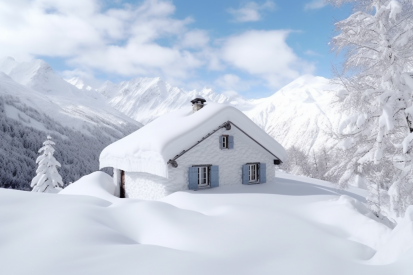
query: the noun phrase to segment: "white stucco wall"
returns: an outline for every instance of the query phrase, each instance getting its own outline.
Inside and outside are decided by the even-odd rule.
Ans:
[[[118,197],[120,196],[120,183],[121,185],[120,170],[115,168],[113,170],[113,180],[115,187],[115,191],[114,195]]]
[[[125,182],[126,196],[132,198],[136,198],[152,200],[158,199],[177,191],[188,189],[188,167],[195,165],[210,164],[219,166],[219,186],[228,185],[242,184],[242,165],[253,162],[266,163],[267,182],[271,181],[275,175],[275,168],[273,163],[274,157],[260,146],[232,125],[231,130],[221,129],[205,140],[177,159],[178,167],[176,168],[169,166],[168,170],[169,178],[167,179],[146,173],[125,172]],[[219,144],[219,136],[224,135],[234,135],[234,149],[220,149]]]

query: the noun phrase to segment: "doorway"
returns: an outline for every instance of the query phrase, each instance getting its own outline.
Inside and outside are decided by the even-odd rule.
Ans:
[[[120,188],[120,198],[125,198],[125,171],[121,170],[121,174],[120,179],[121,177]]]

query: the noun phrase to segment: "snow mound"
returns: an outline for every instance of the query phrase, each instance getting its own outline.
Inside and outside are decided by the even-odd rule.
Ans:
[[[84,176],[77,181],[71,184],[58,193],[61,195],[84,195],[96,197],[110,202],[116,202],[120,199],[114,196],[116,186],[114,185],[112,177],[107,174],[103,172],[98,171],[86,176]]]
[[[320,223],[330,226],[330,229],[340,235],[345,236],[349,239],[365,245],[376,250],[387,240],[391,232],[391,228],[373,214],[366,206],[366,205],[355,199],[346,195],[343,195],[328,201],[318,202],[309,208],[313,214],[313,218]]]
[[[193,113],[190,107],[179,110],[165,115],[146,125],[139,130],[108,146],[103,150],[100,156],[100,168],[107,167],[112,167],[131,172],[145,172],[167,178],[168,176],[168,170],[167,161],[195,144],[208,134],[224,123],[230,121],[246,132],[254,139],[264,146],[272,153],[280,159],[284,160],[286,153],[284,149],[280,144],[267,134],[245,115],[237,109],[229,105],[214,103],[210,103],[197,112]]]
[[[106,200],[111,193],[110,176],[97,172],[83,178],[66,189],[65,193],[84,194],[89,196],[64,196],[0,189],[0,257],[2,261],[1,274],[56,274],[98,274],[102,275],[123,274],[169,274],[192,275],[229,274],[250,275],[283,274],[386,275],[390,274],[409,275],[413,267],[411,260],[399,261],[392,265],[377,265],[366,261],[374,255],[375,249],[350,239],[352,232],[357,233],[357,229],[378,232],[383,225],[379,221],[369,218],[368,212],[354,199],[359,196],[348,191],[348,196],[339,196],[338,191],[327,184],[315,184],[289,179],[278,178],[277,182],[248,186],[230,186],[200,191],[177,192],[159,201],[143,201],[128,199],[117,200],[112,203]],[[335,207],[342,219],[332,219],[327,226],[319,217],[327,217],[331,211],[328,207]],[[413,214],[408,214],[406,219],[411,223]],[[372,224],[366,224],[363,219],[370,219]],[[90,196],[107,197],[104,200]],[[339,235],[341,227],[345,233]]]
[[[372,259],[371,262],[375,264],[388,264],[396,262],[399,259],[403,257],[411,261],[413,254],[413,206],[409,206],[406,212],[404,217],[398,224],[391,233],[386,243],[380,247],[376,254]]]

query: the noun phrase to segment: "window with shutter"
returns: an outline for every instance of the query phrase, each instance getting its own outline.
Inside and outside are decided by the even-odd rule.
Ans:
[[[223,135],[219,137],[220,145],[220,149],[228,149],[229,147],[229,136],[227,135]]]
[[[248,163],[242,166],[242,183],[244,184],[248,184],[265,183],[266,181],[266,164],[264,163]]]
[[[188,178],[189,182],[188,187],[191,190],[196,190],[200,188],[212,187],[216,187],[219,186],[219,170],[218,166],[211,165],[207,164],[209,165],[196,165],[192,167],[189,167],[188,174]]]

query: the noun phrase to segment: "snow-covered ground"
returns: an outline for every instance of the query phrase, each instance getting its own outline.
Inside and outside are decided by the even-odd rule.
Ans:
[[[222,187],[208,190],[177,192],[159,201],[144,201],[129,199],[119,199],[111,195],[114,190],[111,177],[101,172],[96,172],[67,187],[58,195],[0,189],[0,246],[1,274],[203,274],[352,274],[373,275],[388,274],[411,274],[413,269],[413,211],[409,211],[403,221],[393,230],[371,214],[363,204],[363,190],[354,188],[340,192],[325,182],[280,173],[274,182],[259,185]]]

